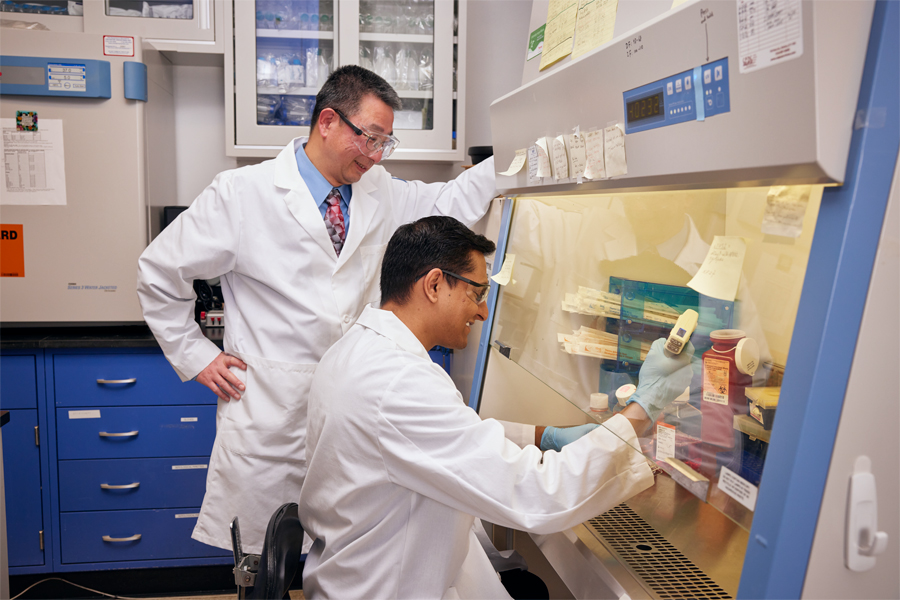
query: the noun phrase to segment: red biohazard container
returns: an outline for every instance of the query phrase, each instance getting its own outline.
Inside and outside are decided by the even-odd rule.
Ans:
[[[702,355],[702,365],[701,438],[704,443],[726,449],[734,448],[734,415],[746,415],[748,411],[744,388],[752,384],[752,376],[740,373],[735,362],[735,347],[746,335],[744,331],[734,329],[714,330],[710,335],[713,347]]]

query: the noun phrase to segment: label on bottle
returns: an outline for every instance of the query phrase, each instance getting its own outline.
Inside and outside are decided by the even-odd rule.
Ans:
[[[659,422],[658,421],[656,435],[656,459],[663,461],[667,458],[675,458],[676,436],[676,426]]]
[[[702,400],[721,405],[728,405],[729,387],[729,378],[730,364],[728,361],[710,358],[704,359],[703,376],[703,383],[702,387],[703,391]]]

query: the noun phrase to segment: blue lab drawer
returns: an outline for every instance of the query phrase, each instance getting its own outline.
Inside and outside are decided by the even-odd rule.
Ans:
[[[60,510],[65,512],[99,510],[160,509],[199,506],[204,496],[209,457],[189,457],[185,458],[169,458],[59,461],[59,488]],[[118,489],[100,487],[105,484],[109,486],[132,486],[137,483],[136,487]]]
[[[191,534],[196,522],[199,508],[182,509],[61,513],[60,519],[61,559],[63,564],[208,557],[229,556],[230,552],[209,546],[191,539]],[[133,541],[104,541],[103,535],[116,539],[129,538],[140,534],[140,539]]]
[[[10,410],[10,421],[2,429],[4,478],[5,476],[7,540],[10,567],[42,566],[45,562],[41,541],[41,532],[44,528],[42,511],[40,455],[39,448],[35,443],[35,428],[38,424],[37,409],[16,410]]]
[[[150,354],[63,354],[54,356],[55,400],[56,406],[99,406],[158,405],[216,403],[217,396],[197,382],[182,382],[161,353]],[[124,383],[101,383],[119,381]]]
[[[114,407],[69,409],[57,408],[57,435],[58,459],[137,458],[196,456],[210,456],[215,435],[215,406],[168,406]],[[125,433],[132,435],[115,436],[101,435],[101,431],[106,434]]]
[[[0,409],[33,409],[37,408],[36,360],[34,355],[14,355],[4,354],[0,360]]]

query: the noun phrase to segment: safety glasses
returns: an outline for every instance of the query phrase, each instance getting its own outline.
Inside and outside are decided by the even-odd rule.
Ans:
[[[388,135],[375,133],[357,126],[350,121],[342,112],[336,109],[332,108],[337,115],[346,123],[357,136],[365,136],[366,139],[363,147],[356,143],[360,152],[370,158],[381,151],[381,159],[387,159],[399,145],[399,140],[392,135]]]
[[[448,275],[468,284],[474,286],[479,289],[477,290],[475,297],[469,296],[475,303],[479,305],[485,301],[490,289],[490,283],[486,284],[478,283],[452,272],[441,269],[442,273]],[[467,289],[467,296],[469,291],[472,291]]]

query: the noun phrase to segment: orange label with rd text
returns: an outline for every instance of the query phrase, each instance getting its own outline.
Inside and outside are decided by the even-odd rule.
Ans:
[[[0,277],[24,277],[24,256],[23,225],[4,224],[0,224]]]

